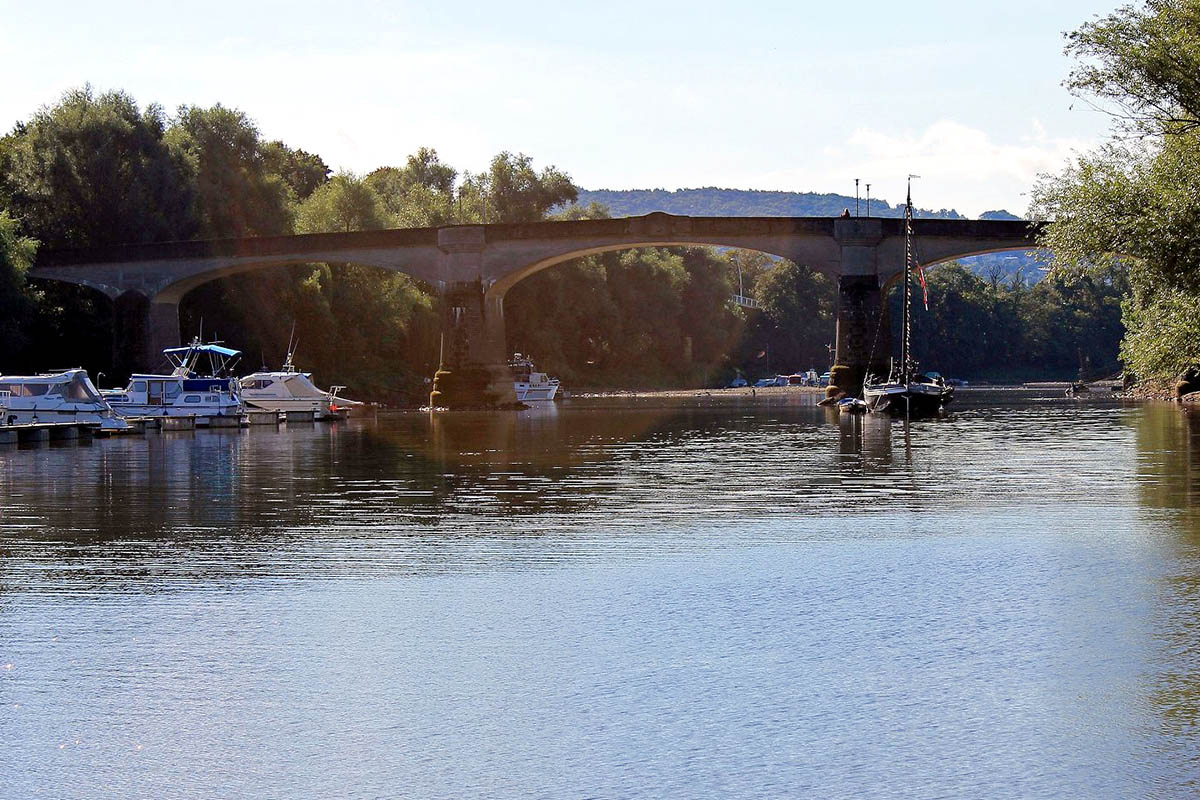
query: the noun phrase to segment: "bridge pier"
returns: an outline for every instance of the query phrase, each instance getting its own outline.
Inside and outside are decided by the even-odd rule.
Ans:
[[[517,402],[511,372],[507,365],[502,295],[490,295],[484,291],[481,280],[451,283],[442,291],[442,332],[441,353],[430,396],[430,406],[438,408],[469,408],[515,406]]]
[[[890,326],[884,302],[885,296],[878,277],[873,275],[843,275],[838,280],[839,286],[835,365],[830,382],[829,395],[841,392],[851,395],[860,395],[865,376],[869,373],[887,375],[891,353]]]
[[[115,298],[113,312],[113,375],[123,377],[136,372],[151,372],[162,364],[162,349],[180,345],[180,322],[178,301],[156,298],[152,299],[137,291],[129,290]]]

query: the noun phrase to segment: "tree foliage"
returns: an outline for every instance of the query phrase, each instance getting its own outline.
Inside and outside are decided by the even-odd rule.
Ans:
[[[957,261],[930,269],[927,280],[931,308],[924,312],[917,292],[912,311],[913,352],[924,368],[963,378],[997,380],[1076,379],[1081,371],[1090,379],[1114,373],[1121,334],[1120,303],[1128,288],[1124,272],[1114,266],[1105,273],[1075,275],[1063,271],[1053,272],[1034,286],[995,273],[990,279],[980,276]],[[897,285],[889,296],[893,351],[899,352],[902,291]]]
[[[258,130],[243,112],[218,104],[208,109],[192,106],[181,107],[165,136],[168,145],[186,167],[188,178],[194,189],[194,213],[203,238],[288,234],[292,228],[287,184],[281,175],[270,172]]]
[[[163,143],[165,119],[157,105],[141,111],[133,99],[121,91],[97,95],[88,87],[67,92],[57,104],[43,108],[6,138],[2,179],[10,210],[46,248],[79,247],[187,238],[196,231],[191,215],[192,189],[182,171],[182,163]]]
[[[488,171],[477,174],[466,173],[460,191],[460,204],[464,210],[459,222],[508,223],[538,221],[557,206],[574,203],[578,195],[578,190],[565,173],[552,166],[544,168],[540,173],[533,169],[531,156],[502,152],[493,158]]]
[[[327,164],[317,155],[308,153],[304,150],[291,148],[281,141],[272,141],[261,144],[261,151],[265,169],[268,173],[278,175],[288,187],[296,200],[303,201],[328,180],[331,171]]]
[[[367,182],[351,173],[340,173],[314,191],[297,209],[296,232],[303,233],[383,229],[393,221],[388,215],[378,194]]]
[[[1113,140],[1091,153],[1081,156],[1061,174],[1043,177],[1034,189],[1033,215],[1052,221],[1041,242],[1054,252],[1055,266],[1078,274],[1091,269],[1107,269],[1115,258],[1127,262],[1131,295],[1123,308],[1127,334],[1121,347],[1122,359],[1138,376],[1162,379],[1200,361],[1200,195],[1195,188],[1200,185],[1200,0],[1150,0],[1142,7],[1126,6],[1069,34],[1067,52],[1084,61],[1072,74],[1068,84],[1075,92],[1111,105],[1118,122]],[[1141,137],[1130,141],[1129,132]]]
[[[1066,52],[1080,62],[1070,75],[1066,86],[1082,97],[1094,97],[1103,103],[1124,130],[1152,134],[1186,133],[1200,127],[1200,0],[1147,0],[1143,8],[1127,5],[1068,34]]]

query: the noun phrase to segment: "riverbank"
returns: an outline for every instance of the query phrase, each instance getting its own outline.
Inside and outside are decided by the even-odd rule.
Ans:
[[[699,388],[666,390],[633,390],[581,391],[571,396],[583,398],[658,398],[713,397],[781,398],[805,396],[825,397],[825,387],[805,386],[776,387]],[[993,392],[1040,392],[1064,394],[1074,384],[1066,381],[1052,382],[1034,382],[1004,385],[978,384],[956,387],[956,393]],[[1110,381],[1087,384],[1087,394],[1102,397],[1129,396],[1113,390],[1114,384]]]

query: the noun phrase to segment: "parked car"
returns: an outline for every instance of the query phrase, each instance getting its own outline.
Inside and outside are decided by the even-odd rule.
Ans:
[[[792,386],[803,386],[807,384],[806,376],[802,373],[798,373],[787,376],[787,385]]]
[[[754,387],[759,388],[775,386],[776,377],[766,377],[758,380],[754,383]]]

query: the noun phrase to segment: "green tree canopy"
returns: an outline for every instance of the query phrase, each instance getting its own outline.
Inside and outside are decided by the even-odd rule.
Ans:
[[[1127,334],[1121,348],[1123,361],[1140,376],[1164,378],[1200,361],[1200,282],[1200,138],[1200,0],[1150,0],[1141,8],[1126,6],[1069,34],[1068,53],[1086,61],[1075,70],[1067,84],[1076,92],[1115,106],[1119,133],[1138,132],[1143,138],[1132,141],[1119,136],[1094,152],[1080,157],[1061,174],[1043,177],[1035,188],[1031,210],[1035,217],[1052,220],[1040,243],[1054,252],[1055,267],[1080,273],[1089,269],[1107,270],[1115,258],[1128,261],[1131,296],[1123,311]],[[1165,350],[1157,344],[1166,338],[1176,344]]]
[[[454,168],[441,162],[435,150],[423,147],[415,154],[409,156],[405,167],[381,167],[367,175],[366,182],[380,197],[385,208],[398,227],[422,227],[449,224],[456,221],[455,184],[457,172]]]
[[[531,158],[526,155],[503,152],[494,157],[487,172],[476,174],[466,173],[460,192],[460,203],[465,215],[460,221],[475,221],[487,223],[507,223],[536,221],[544,218],[548,211],[558,206],[574,203],[578,196],[578,191],[567,174],[552,166],[544,168],[540,173],[533,169]]]
[[[2,180],[11,211],[25,222],[27,230],[47,248],[76,247],[188,238],[196,229],[191,209],[193,195],[181,163],[164,144],[164,118],[160,108],[152,105],[142,112],[132,98],[123,92],[107,92],[96,96],[90,87],[68,91],[57,104],[42,109],[5,139]]]
[[[1143,8],[1128,4],[1109,15],[1087,23],[1068,35],[1066,52],[1080,61],[1066,85],[1079,96],[1098,98],[1126,129],[1154,133],[1183,133],[1200,127],[1200,0],[1147,0]]]
[[[219,104],[207,109],[194,106],[181,107],[166,134],[166,140],[171,149],[186,165],[194,190],[196,216],[203,236],[211,238],[283,234],[291,231],[292,221],[289,213],[287,184],[281,176],[269,171],[257,128],[243,112]]]
[[[390,220],[377,193],[367,182],[351,173],[339,173],[312,193],[298,208],[296,222],[296,232],[305,233],[383,229],[389,226]]]
[[[328,181],[331,170],[319,156],[299,149],[292,149],[279,140],[262,144],[261,149],[265,171],[279,176],[291,190],[297,200],[305,200],[320,186]]]
[[[20,235],[17,221],[4,210],[0,210],[0,341],[4,342],[9,355],[22,354],[28,345],[28,325],[35,311],[34,300],[26,286],[25,275],[32,264],[37,247],[35,240]],[[13,365],[0,365],[9,368]]]

